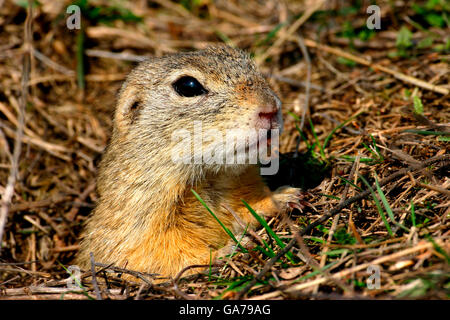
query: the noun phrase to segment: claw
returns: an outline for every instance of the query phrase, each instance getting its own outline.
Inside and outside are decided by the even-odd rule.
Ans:
[[[300,203],[292,202],[288,202],[288,206],[291,208],[295,208],[299,210],[299,211],[303,213],[304,206],[299,202]]]
[[[280,205],[284,210],[291,211],[294,209],[298,209],[301,212],[303,212],[304,206],[302,203],[302,199],[304,198],[305,192],[302,191],[296,188],[288,187],[287,185],[276,190],[274,194],[274,198]]]

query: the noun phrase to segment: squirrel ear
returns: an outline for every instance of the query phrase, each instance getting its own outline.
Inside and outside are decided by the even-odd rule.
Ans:
[[[127,130],[136,120],[139,115],[139,113],[141,106],[141,100],[135,89],[131,87],[127,87],[121,92],[119,97],[116,111],[115,118],[116,125],[119,130],[123,132]]]

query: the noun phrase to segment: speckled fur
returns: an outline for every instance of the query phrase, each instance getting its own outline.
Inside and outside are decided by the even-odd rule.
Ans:
[[[273,195],[264,184],[255,165],[190,165],[173,163],[170,150],[174,147],[171,137],[173,131],[182,128],[191,128],[194,120],[202,121],[203,129],[216,128],[222,133],[228,129],[254,127],[261,108],[281,108],[278,99],[246,53],[224,46],[218,46],[195,52],[176,54],[143,62],[130,73],[120,92],[115,113],[113,133],[100,165],[97,186],[99,197],[98,204],[87,221],[76,262],[83,268],[89,268],[89,253],[93,252],[96,261],[145,272],[159,273],[165,276],[174,276],[184,267],[194,264],[209,264],[211,251],[214,258],[217,250],[226,245],[230,238],[221,227],[192,194],[191,188],[196,190],[222,222],[229,228],[238,232],[234,218],[221,204],[226,204],[239,214],[243,221],[255,224],[254,219],[239,199],[245,199],[256,210],[267,217],[287,208],[287,202],[295,200],[297,189],[287,188]],[[182,75],[194,76],[209,92],[205,95],[188,98],[179,96],[172,88],[172,83]]]

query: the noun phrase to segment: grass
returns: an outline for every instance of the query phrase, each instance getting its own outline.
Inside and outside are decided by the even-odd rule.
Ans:
[[[384,213],[384,211],[372,187],[363,176],[359,175],[359,177],[361,180],[366,186],[370,191],[371,195],[373,199],[379,214],[385,226],[388,233],[389,233],[390,237],[394,237],[394,234],[388,222]]]
[[[414,228],[415,226],[416,228],[416,221],[415,208],[414,203],[412,200],[410,204],[411,208],[411,222]]]
[[[240,244],[240,243],[245,234],[245,230],[239,241],[238,241],[232,231],[224,225],[224,224],[217,216],[207,205],[201,197],[194,190],[190,190],[198,200],[207,210],[214,218],[219,224],[222,228],[244,253],[246,253],[249,251]],[[242,200],[243,203],[248,210],[267,232],[270,238],[275,240],[276,244],[282,249],[286,246],[284,243],[266,222],[265,219],[256,213],[245,200]],[[263,239],[264,248],[258,245],[256,248],[261,253],[270,258],[276,255],[273,248]],[[287,252],[286,256],[291,263],[295,263],[295,259],[291,252]]]
[[[363,142],[361,142],[361,143],[368,152],[373,155],[372,161],[377,162],[383,162],[384,160],[384,158],[379,149],[374,138],[370,133],[369,136],[371,140],[371,145],[367,145]],[[365,161],[370,158],[364,158],[363,162],[364,161]]]
[[[388,215],[393,223],[407,232],[410,232],[410,230],[395,220],[394,214],[385,195],[380,186],[377,178],[375,178],[375,180],[377,191],[383,204]]]
[[[84,32],[84,28],[82,26],[82,29],[78,31],[76,42],[76,57],[77,65],[76,70],[78,87],[82,90],[86,89],[85,88],[85,69],[84,50],[85,36]]]
[[[253,216],[262,226],[266,231],[272,239],[274,239],[278,246],[282,249],[286,246],[283,242],[272,229],[267,223],[265,219],[257,214],[244,199],[242,201],[246,207]],[[295,263],[295,260],[291,252],[287,252],[289,253],[286,253],[287,258],[289,259],[291,263]],[[264,242],[265,245],[271,252],[273,255],[273,249],[269,249],[271,248],[265,243]]]
[[[326,163],[327,163],[331,160],[325,155],[325,150],[330,142],[335,133],[342,128],[362,114],[361,112],[347,119],[341,123],[333,129],[331,131],[326,137],[322,144],[319,139],[313,123],[311,118],[308,119],[311,130],[311,133],[314,139],[314,144],[309,143],[307,138],[304,132],[299,128],[298,123],[302,121],[297,115],[291,112],[288,112],[289,115],[293,117],[296,121],[296,128],[299,134],[302,139],[306,144],[308,151],[312,153],[318,159]],[[316,155],[314,151],[316,147],[319,149],[319,156]]]
[[[198,200],[207,210],[220,225],[222,228],[239,247],[243,252],[247,252],[247,249],[244,248],[236,238],[231,230],[224,225],[221,221],[207,205],[201,197],[192,189],[191,190],[191,191]]]
[[[71,271],[58,261],[58,263],[69,275],[74,282],[76,286],[82,290],[82,294],[88,298],[90,300],[95,300],[95,298],[91,297],[84,286],[81,283],[79,278],[75,277]],[[64,297],[65,293],[62,293],[61,296],[60,300],[64,299]]]
[[[424,108],[423,104],[421,100],[418,96],[413,96],[413,102],[414,112],[417,114],[422,115],[424,112]]]

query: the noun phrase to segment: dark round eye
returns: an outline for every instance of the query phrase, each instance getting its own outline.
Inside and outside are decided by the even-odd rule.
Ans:
[[[192,97],[202,95],[207,93],[208,91],[194,78],[190,76],[183,76],[174,82],[172,85],[175,91],[180,95],[186,97]]]

